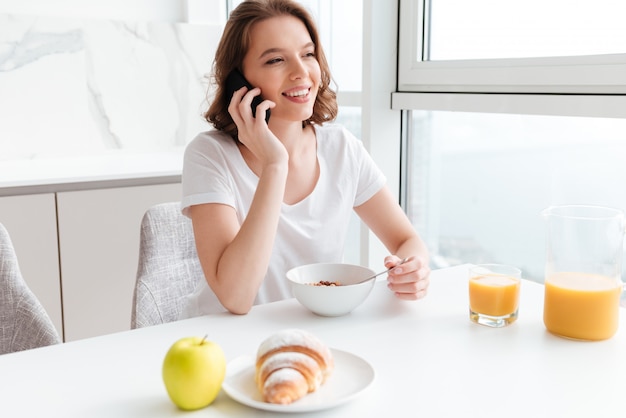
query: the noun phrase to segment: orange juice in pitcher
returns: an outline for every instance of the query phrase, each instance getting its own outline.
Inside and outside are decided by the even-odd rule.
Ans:
[[[622,286],[620,282],[614,278],[593,274],[570,272],[559,272],[546,278],[545,285],[544,322],[548,330],[556,334],[575,339],[592,340],[600,340],[607,339],[614,335],[618,328],[619,308],[619,302]]]
[[[547,249],[544,306],[544,324],[550,332],[563,337],[582,340],[604,340],[612,337],[618,329],[620,297],[622,291],[621,270],[624,234],[624,216],[622,211],[603,207],[572,205],[550,207],[543,212],[548,222]]]

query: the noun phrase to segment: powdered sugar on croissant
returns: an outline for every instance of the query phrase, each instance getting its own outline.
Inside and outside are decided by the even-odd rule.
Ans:
[[[258,348],[255,379],[260,392],[266,402],[282,404],[289,404],[309,393],[318,389],[332,372],[334,365],[332,355],[328,347],[312,334],[306,331],[297,329],[287,329],[275,333],[262,342]]]

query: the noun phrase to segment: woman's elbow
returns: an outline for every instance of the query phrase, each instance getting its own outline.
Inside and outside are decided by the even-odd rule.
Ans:
[[[251,307],[252,306],[250,306],[246,308],[239,306],[235,306],[237,307],[226,307],[227,310],[231,313],[237,315],[245,315],[250,312]]]
[[[253,300],[249,301],[244,301],[238,298],[233,298],[235,299],[231,299],[219,300],[222,304],[230,313],[238,315],[244,315],[248,313],[251,309],[253,305]]]

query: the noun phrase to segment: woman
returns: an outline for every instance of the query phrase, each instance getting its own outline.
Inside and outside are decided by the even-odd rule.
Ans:
[[[429,282],[428,251],[385,184],[386,180],[358,140],[339,125],[322,125],[335,119],[337,112],[336,95],[330,88],[331,76],[313,20],[302,6],[291,0],[250,0],[240,4],[231,14],[217,49],[213,70],[216,95],[205,117],[217,130],[199,134],[187,147],[184,164],[182,211],[192,219],[198,254],[206,279],[190,299],[185,317],[223,310],[216,301],[232,313],[246,314],[253,305],[291,297],[285,273],[294,266],[318,262],[340,262],[352,209],[356,212],[392,254],[384,259],[385,267],[391,267],[407,256],[409,260],[389,273],[388,286],[401,299],[419,299],[425,295]],[[240,88],[229,98],[225,79],[234,70],[239,70],[254,88]],[[251,105],[254,97],[263,97],[254,114]],[[267,110],[272,111],[269,120],[254,115],[265,115]]]

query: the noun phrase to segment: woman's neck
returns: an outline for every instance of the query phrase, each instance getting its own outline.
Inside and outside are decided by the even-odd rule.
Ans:
[[[308,125],[303,127],[303,124],[299,122],[282,123],[279,121],[273,121],[270,119],[269,127],[277,138],[282,142],[290,156],[293,154],[298,154],[302,147],[306,145],[304,140],[312,133],[313,128]]]

